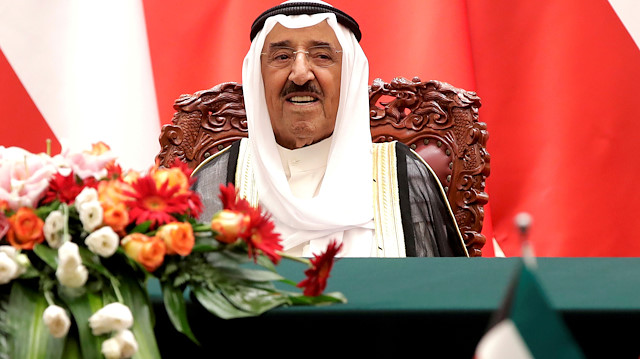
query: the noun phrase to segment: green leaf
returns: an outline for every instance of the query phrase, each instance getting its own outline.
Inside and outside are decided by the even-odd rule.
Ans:
[[[257,264],[258,265],[273,271],[275,272],[276,271],[275,266],[271,260],[267,257],[263,255],[257,257]]]
[[[7,305],[7,315],[6,319],[9,331],[9,348],[11,352],[10,358],[32,358],[36,359],[44,358],[48,359],[61,358],[65,342],[65,338],[55,338],[49,333],[48,329],[44,323],[42,317],[44,311],[48,306],[45,297],[40,293],[24,285],[15,280],[11,285],[12,286],[8,304]]]
[[[255,315],[259,315],[267,311],[285,304],[290,304],[289,297],[278,292],[270,291],[255,287],[236,284],[232,285],[220,284],[219,287],[225,298],[235,306],[244,311]]]
[[[291,300],[293,305],[325,305],[337,303],[347,303],[347,299],[342,293],[338,292],[334,292],[330,293],[326,293],[318,296],[313,297],[305,296],[302,294],[290,294],[289,297]]]
[[[226,250],[224,251],[208,253],[206,258],[208,262],[212,265],[216,267],[233,267],[243,263],[246,263],[252,260],[244,253],[237,253]]]
[[[10,289],[11,291],[10,285],[0,285],[0,359],[10,359],[9,346],[9,326],[7,322],[7,308],[9,301]]]
[[[109,278],[112,279],[113,276],[109,270],[102,265],[99,259],[98,255],[92,252],[87,248],[82,246],[78,246],[80,256],[84,265]]]
[[[212,231],[211,226],[210,224],[202,223],[192,223],[192,227],[194,232],[210,232]]]
[[[131,233],[147,233],[151,225],[151,221],[146,221],[134,227],[130,232]]]
[[[193,249],[192,247],[192,252],[207,252],[216,251],[220,249],[221,247],[220,243],[216,240],[212,238],[196,238],[196,239]]]
[[[250,269],[237,267],[220,267],[219,270],[222,275],[227,278],[232,279],[252,281],[258,282],[277,281],[285,279],[280,274],[270,271]]]
[[[105,336],[94,336],[89,325],[89,317],[98,310],[103,307],[104,303],[101,296],[85,291],[83,295],[73,295],[71,291],[66,291],[64,287],[59,287],[59,296],[66,305],[73,315],[77,327],[82,356],[83,359],[102,359],[101,347],[102,343],[105,339]]]
[[[30,279],[38,277],[40,274],[40,272],[32,266],[28,266],[25,271],[25,272],[20,275],[20,278],[23,279]]]
[[[42,205],[35,209],[35,212],[38,217],[44,220],[46,219],[49,214],[53,211],[58,209],[60,207],[61,203],[59,200],[55,200],[49,204],[46,205]]]
[[[36,244],[33,249],[33,252],[48,265],[53,269],[57,269],[58,262],[57,257],[58,259],[58,254],[57,250],[42,244]]]
[[[69,335],[66,340],[63,354],[62,358],[67,359],[82,359],[82,355],[81,351],[80,346],[76,337]]]
[[[174,326],[179,332],[184,334],[195,343],[199,345],[199,343],[192,331],[188,322],[186,306],[183,291],[167,282],[162,282],[162,290],[165,308],[170,320]]]
[[[297,282],[294,281],[290,279],[284,278],[286,279],[281,280],[280,282],[290,285],[294,287],[297,287]]]
[[[256,314],[240,310],[228,301],[220,291],[213,291],[202,286],[192,286],[192,291],[199,303],[211,313],[222,319],[229,319],[255,316]]]
[[[123,276],[118,278],[121,284],[120,291],[124,304],[129,307],[134,317],[134,323],[131,329],[138,344],[138,352],[132,357],[135,359],[156,359],[161,357],[158,346],[156,341],[154,329],[155,319],[150,298],[148,293],[143,285],[147,285],[129,276]]]

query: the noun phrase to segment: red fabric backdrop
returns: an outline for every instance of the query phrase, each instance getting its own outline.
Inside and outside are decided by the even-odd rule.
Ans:
[[[331,3],[356,18],[363,33],[361,44],[370,61],[371,80],[378,77],[386,81],[398,76],[440,80],[478,93],[482,100],[480,120],[487,123],[490,135],[488,147],[491,157],[491,174],[486,185],[490,197],[486,220],[486,235],[495,237],[506,256],[519,256],[519,237],[513,223],[514,216],[523,210],[534,218],[529,237],[538,256],[640,256],[640,241],[635,238],[635,215],[640,196],[633,186],[640,167],[635,155],[639,146],[640,108],[635,105],[635,88],[640,82],[640,50],[607,0],[478,1],[458,0],[372,0],[366,1],[336,0]],[[252,21],[266,8],[277,5],[278,1],[191,0],[179,2],[164,0],[142,0],[145,16],[161,124],[169,123],[173,114],[172,102],[181,94],[208,88],[225,81],[241,82],[241,63],[249,45],[248,33]],[[25,96],[6,61],[0,61],[0,96],[5,114],[18,113],[12,96]],[[28,109],[20,112],[26,118],[16,126],[31,129],[38,113]],[[30,148],[32,139],[22,143],[13,135],[0,134],[0,145],[15,144]],[[486,256],[494,255],[490,243],[484,250]],[[41,125],[43,136],[49,131]]]

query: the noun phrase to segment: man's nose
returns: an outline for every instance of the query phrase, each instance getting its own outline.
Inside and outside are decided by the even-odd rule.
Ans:
[[[302,85],[309,81],[314,79],[315,76],[312,70],[309,62],[306,53],[302,52],[294,53],[294,60],[292,64],[291,71],[288,79],[298,85]]]

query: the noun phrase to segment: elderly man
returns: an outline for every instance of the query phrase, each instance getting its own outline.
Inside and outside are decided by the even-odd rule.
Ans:
[[[368,83],[368,61],[359,44],[361,34],[355,19],[324,2],[296,2],[288,1],[266,11],[254,21],[251,31],[251,47],[243,62],[242,81],[249,135],[200,165],[193,174],[198,179],[194,188],[202,195],[206,210],[202,218],[209,218],[222,207],[217,194],[220,183],[234,183],[240,194],[272,215],[276,229],[282,236],[284,250],[289,254],[308,257],[325,249],[331,239],[343,243],[339,256],[360,257],[449,256],[468,256],[467,252],[439,181],[421,158],[402,143],[372,144],[369,123]]]

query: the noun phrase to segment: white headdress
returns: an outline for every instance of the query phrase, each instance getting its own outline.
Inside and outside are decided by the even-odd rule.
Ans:
[[[368,80],[369,72],[368,61],[354,34],[338,22],[334,13],[319,13],[310,15],[277,15],[267,18],[262,29],[256,35],[244,60],[242,74],[244,98],[248,125],[249,148],[252,152],[256,182],[261,206],[272,215],[278,232],[282,234],[284,248],[290,248],[306,241],[355,228],[373,228],[372,144],[369,119]],[[328,157],[326,172],[317,196],[310,199],[297,198],[292,193],[285,176],[268,113],[261,71],[261,52],[267,35],[277,23],[289,28],[299,28],[313,26],[325,20],[334,31],[342,49],[342,63],[340,97],[336,122]]]

